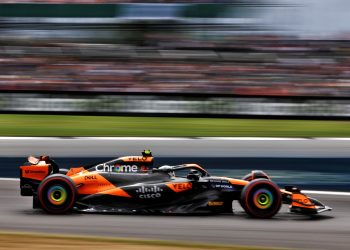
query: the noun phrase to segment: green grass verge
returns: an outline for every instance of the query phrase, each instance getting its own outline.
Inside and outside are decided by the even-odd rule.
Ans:
[[[0,136],[170,136],[197,137],[214,136],[271,137],[350,137],[350,121],[325,121],[291,120],[250,119],[198,118],[151,117],[135,117],[91,116],[42,115],[30,115],[4,114],[0,116]]]
[[[19,240],[28,242],[27,246],[31,246],[26,249],[33,249],[38,246],[41,250],[43,244],[46,247],[51,244],[57,244],[57,240],[62,245],[70,249],[69,246],[79,245],[79,242],[83,242],[89,247],[89,242],[94,243],[103,243],[105,247],[109,249],[112,245],[115,250],[119,246],[112,244],[134,245],[138,246],[137,249],[142,249],[142,246],[152,246],[156,249],[165,249],[169,248],[174,249],[206,249],[229,250],[265,250],[269,249],[273,250],[284,249],[288,248],[263,247],[251,246],[229,245],[191,242],[177,241],[157,240],[147,239],[125,238],[109,237],[87,236],[75,235],[53,234],[40,233],[18,232],[0,231],[0,239],[4,238],[9,241],[17,244]],[[11,244],[6,244],[15,249],[17,247],[12,247]]]

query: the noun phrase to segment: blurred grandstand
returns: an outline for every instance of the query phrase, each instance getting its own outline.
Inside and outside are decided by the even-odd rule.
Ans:
[[[224,2],[229,3],[240,2],[244,1],[249,2],[246,0],[238,0],[240,1],[234,0],[3,0],[0,2],[7,3],[46,3],[59,4],[70,3],[91,4],[112,3],[226,3]]]
[[[350,79],[350,52],[349,33],[336,26],[328,26],[326,32],[318,32],[319,27],[309,27],[301,22],[305,8],[318,6],[315,1],[278,1],[278,5],[270,1],[184,1],[143,1],[161,4],[109,4],[122,2],[127,3],[140,1],[96,0],[85,0],[69,1],[76,4],[62,4],[68,1],[17,0],[4,2],[14,4],[0,4],[0,59],[1,63],[0,80],[0,90],[9,92],[0,96],[2,111],[21,110],[28,108],[27,104],[19,105],[17,100],[30,96],[36,99],[54,97],[58,100],[66,99],[77,100],[77,94],[90,95],[89,99],[95,99],[107,95],[114,95],[124,103],[134,99],[133,95],[144,96],[142,100],[151,101],[150,112],[160,112],[158,101],[172,99],[170,107],[186,105],[195,99],[198,111],[188,110],[179,113],[208,113],[206,102],[212,103],[213,99],[222,104],[214,108],[213,114],[274,114],[272,107],[278,110],[275,114],[286,115],[312,115],[314,110],[304,106],[315,100],[310,106],[318,108],[317,116],[349,116]],[[110,112],[138,112],[129,108],[125,109],[104,103],[104,110]],[[28,110],[61,110],[44,107],[39,106]],[[269,108],[256,110],[260,103],[268,103]],[[247,101],[250,108],[236,109]],[[198,2],[222,2],[219,4],[195,4]],[[82,111],[71,106],[65,110]],[[96,5],[86,5],[80,3],[99,3]],[[19,4],[25,2],[46,4]]]
[[[252,37],[240,36],[227,37],[221,41],[211,41],[182,37],[175,33],[162,36],[155,34],[142,41],[153,45],[144,47],[128,44],[99,44],[61,43],[33,44],[29,46],[21,44],[2,46],[0,51],[2,66],[0,85],[1,90],[60,91],[71,91],[145,93],[193,93],[280,96],[350,96],[350,84],[349,80],[350,68],[350,43],[343,41],[325,41],[293,40],[283,37],[256,36]]]

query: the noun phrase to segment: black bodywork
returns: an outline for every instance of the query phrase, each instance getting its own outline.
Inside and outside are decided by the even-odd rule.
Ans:
[[[205,212],[228,213],[232,213],[232,200],[239,199],[243,186],[231,184],[227,179],[220,177],[216,177],[210,176],[208,172],[192,164],[193,165],[166,166],[159,169],[154,169],[145,173],[99,173],[117,187],[120,187],[132,197],[126,197],[104,194],[81,195],[78,200],[76,208],[82,211],[91,212],[99,211],[112,212],[165,213],[186,213]]]

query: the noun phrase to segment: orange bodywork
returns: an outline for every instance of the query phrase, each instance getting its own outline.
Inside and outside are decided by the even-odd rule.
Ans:
[[[90,172],[82,168],[77,168],[75,171],[74,169],[68,170],[72,172],[70,173],[76,172],[75,174],[70,176],[77,188],[79,194],[89,195],[98,193],[126,197],[130,198],[131,196],[122,189],[117,187],[101,175],[95,172]]]
[[[22,166],[20,168],[21,172],[21,176],[24,178],[32,179],[40,181],[44,179],[47,175],[48,177],[50,165],[46,164],[44,165],[40,165]]]
[[[75,175],[76,174],[85,170],[83,167],[79,167],[75,168],[70,168],[66,175],[69,176]]]
[[[230,179],[232,178],[228,179],[231,184],[236,185],[246,186],[249,182],[249,181],[242,180],[238,179]]]
[[[178,183],[167,183],[166,185],[175,192],[177,193],[180,192],[192,189],[192,183],[188,182],[180,182]]]
[[[99,174],[95,172],[90,172],[86,170],[83,170],[69,177],[73,180],[73,181],[77,187],[79,195],[80,194],[94,194],[98,192],[101,192],[115,188],[115,186],[102,176]]]
[[[306,195],[299,193],[293,193],[292,196],[292,201],[291,206],[296,207],[306,208],[310,209],[314,209],[316,208],[315,206],[309,199]]]
[[[125,163],[130,162],[138,162],[151,163],[153,161],[153,157],[146,156],[148,157],[140,156],[128,156],[124,157],[120,157],[119,159],[125,162]]]

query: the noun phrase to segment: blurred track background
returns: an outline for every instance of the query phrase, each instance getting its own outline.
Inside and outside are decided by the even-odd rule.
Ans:
[[[350,26],[350,3],[346,0],[106,0],[4,0],[0,5],[0,177],[18,178],[18,167],[28,154],[50,155],[63,167],[77,166],[123,155],[139,154],[144,148],[151,148],[156,158],[156,165],[195,162],[201,164],[213,174],[240,177],[253,169],[266,170],[280,185],[296,184],[305,189],[349,191],[350,135]],[[30,210],[31,200],[19,196],[17,181],[0,180],[0,229],[170,239],[179,240],[232,243],[248,245],[325,249],[347,249],[349,243],[349,196],[317,195],[336,210],[329,215],[313,218],[290,216],[283,211],[276,219],[268,221],[249,220],[239,210],[235,217],[189,217],[78,215],[58,218]]]
[[[0,112],[48,112],[82,114],[129,114],[231,117],[239,116],[292,117],[333,119],[345,119],[350,117],[349,48],[349,2],[345,0],[286,0],[280,1],[266,0],[192,0],[188,1],[172,0],[153,1],[85,0],[70,1],[58,0],[7,0],[0,3],[0,59],[1,63],[0,82]]]
[[[298,185],[304,189],[338,190],[350,191],[349,181],[350,177],[349,171],[350,159],[349,155],[350,147],[350,140],[325,139],[279,138],[196,138],[162,138],[158,137],[138,138],[133,137],[129,138],[118,137],[104,138],[29,138],[0,138],[1,177],[17,178],[19,173],[18,166],[24,163],[27,155],[50,155],[63,168],[77,167],[105,161],[125,155],[139,155],[142,150],[148,148],[152,149],[155,159],[155,166],[189,163],[198,163],[207,169],[212,175],[242,177],[252,170],[257,169],[267,171],[279,185]]]

